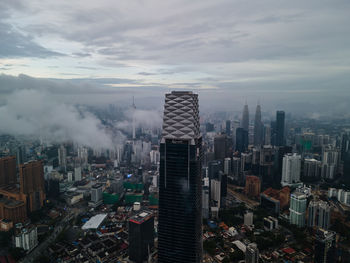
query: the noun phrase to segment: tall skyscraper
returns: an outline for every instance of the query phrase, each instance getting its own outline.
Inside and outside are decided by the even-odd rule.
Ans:
[[[322,229],[319,229],[316,235],[315,246],[315,253],[314,262],[317,263],[329,263],[336,262],[336,233],[331,231],[327,231]]]
[[[248,132],[249,130],[249,111],[247,103],[244,106],[242,116],[241,124],[241,128],[242,128]]]
[[[245,258],[245,262],[248,263],[258,263],[259,261],[259,251],[256,243],[250,243],[246,248]]]
[[[255,118],[254,123],[254,145],[257,146],[262,145],[263,143],[263,125],[261,119],[261,108],[259,104],[258,104],[256,108]]]
[[[296,154],[288,154],[283,157],[282,174],[282,178],[281,183],[283,186],[295,184],[300,182],[301,164],[301,156]]]
[[[331,211],[331,207],[327,202],[323,201],[316,201],[312,200],[309,204],[308,211],[308,217],[307,224],[310,228],[316,226],[323,229],[327,230],[328,229],[330,225]]]
[[[175,91],[166,94],[164,110],[162,139],[160,146],[160,159],[159,208],[158,239],[158,263],[173,262],[193,262],[200,263],[202,255],[202,194],[201,175],[202,141],[200,131],[199,116],[198,95],[187,91]]]
[[[290,214],[290,223],[299,227],[304,227],[305,225],[306,204],[307,202],[306,195],[302,193],[298,192],[295,192],[291,194],[290,203],[290,210],[289,208]]]
[[[6,186],[10,184],[15,184],[16,182],[16,160],[14,156],[8,156],[10,157],[6,157],[0,158],[0,186]]]
[[[42,161],[31,161],[24,164],[20,165],[20,192],[27,195],[27,206],[28,210],[32,212],[37,210],[41,208],[46,197],[45,195],[44,176],[43,166]]]
[[[141,263],[147,260],[148,255],[150,250],[154,247],[154,217],[151,211],[143,211],[131,217],[129,221],[129,259],[133,262],[137,263]]]
[[[222,160],[226,157],[228,156],[228,142],[226,134],[220,134],[214,137],[214,156],[215,160]]]
[[[65,147],[63,146],[65,145],[61,145],[58,150],[58,154],[59,166],[64,170],[66,170],[67,160],[66,162],[67,151]]]
[[[279,146],[284,146],[285,142],[284,134],[285,126],[285,112],[283,111],[277,111],[276,114],[276,145]]]
[[[244,152],[248,147],[249,142],[248,139],[248,131],[243,128],[237,128],[236,131],[236,150],[240,152]]]
[[[226,125],[225,129],[226,133],[227,136],[231,136],[231,121],[230,120],[226,120]]]

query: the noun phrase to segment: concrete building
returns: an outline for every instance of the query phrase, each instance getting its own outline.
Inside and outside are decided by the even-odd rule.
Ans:
[[[336,262],[336,233],[334,232],[321,229],[320,228],[316,234],[314,262],[317,263],[327,263]]]
[[[220,209],[221,203],[221,182],[219,180],[215,179],[211,180],[210,179],[211,187],[211,200],[213,200],[217,205]]]
[[[103,187],[102,184],[98,184],[100,183],[93,185],[91,188],[91,201],[92,205],[96,207],[103,203],[103,196],[102,191]]]
[[[244,225],[248,226],[252,226],[253,224],[253,212],[247,211],[246,212],[244,215]]]
[[[321,162],[315,159],[305,159],[304,162],[304,166],[303,173],[304,177],[319,178],[321,175]]]
[[[15,247],[20,248],[22,248],[27,251],[31,251],[33,249],[38,245],[38,241],[37,228],[36,226],[31,226],[29,227],[17,229],[16,230],[17,233],[15,234],[14,239]]]
[[[256,243],[251,243],[247,245],[246,249],[245,258],[245,262],[248,263],[258,263],[259,261],[259,251]]]
[[[309,204],[308,211],[308,216],[307,225],[310,227],[318,227],[327,230],[330,226],[331,211],[331,207],[327,202],[323,201],[316,201],[312,200]]]
[[[307,200],[306,195],[302,193],[298,192],[295,192],[291,194],[290,203],[290,210],[289,208],[290,213],[289,218],[290,224],[295,225],[299,227],[304,227],[305,225],[306,206]]]
[[[129,220],[129,248],[128,246],[129,254],[129,260],[136,263],[141,263],[147,260],[150,251],[154,246],[154,217],[151,211],[142,211],[133,216]]]
[[[254,198],[259,198],[260,194],[260,190],[261,184],[259,177],[255,176],[246,176],[245,190],[245,194],[249,197]]]
[[[80,181],[82,180],[82,176],[81,167],[75,167],[74,170],[74,181]]]
[[[281,182],[282,186],[287,186],[295,184],[300,183],[301,162],[301,156],[296,154],[288,154],[283,157],[282,174],[282,178]]]

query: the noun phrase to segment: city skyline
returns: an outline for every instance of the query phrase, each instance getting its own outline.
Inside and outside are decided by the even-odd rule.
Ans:
[[[43,3],[36,1],[1,1],[0,6],[0,34],[1,38],[0,57],[0,106],[6,105],[8,99],[13,99],[13,94],[23,95],[23,90],[30,90],[33,94],[25,94],[32,103],[36,102],[30,97],[44,92],[50,100],[73,105],[98,105],[113,103],[125,106],[133,95],[140,107],[161,107],[162,95],[171,90],[183,89],[196,91],[201,97],[203,111],[215,108],[219,110],[239,109],[243,100],[247,99],[250,104],[259,100],[266,111],[273,111],[284,106],[286,111],[306,112],[315,117],[325,114],[347,114],[349,95],[349,62],[345,54],[349,53],[349,34],[347,10],[350,4],[346,1],[339,1],[335,4],[316,1],[300,1],[278,5],[269,0],[263,4],[258,1],[247,3],[239,1],[200,2],[179,4],[174,2],[163,3],[158,1],[126,3],[84,1],[84,4],[64,1]]]

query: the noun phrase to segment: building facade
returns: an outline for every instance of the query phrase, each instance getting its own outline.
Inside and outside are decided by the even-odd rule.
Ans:
[[[166,94],[164,110],[162,139],[160,146],[160,159],[159,206],[158,241],[158,263],[173,262],[191,262],[200,263],[202,255],[202,189],[201,180],[202,140],[200,132],[198,99],[198,95],[191,92],[177,91]]]

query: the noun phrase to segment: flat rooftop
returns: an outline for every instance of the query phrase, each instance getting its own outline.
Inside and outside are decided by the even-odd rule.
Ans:
[[[130,222],[131,222],[135,223],[140,224],[146,221],[152,217],[153,215],[154,214],[150,211],[143,211],[135,215],[130,218]]]
[[[107,216],[107,214],[99,214],[90,218],[82,227],[83,230],[92,229],[97,229],[105,219]]]

